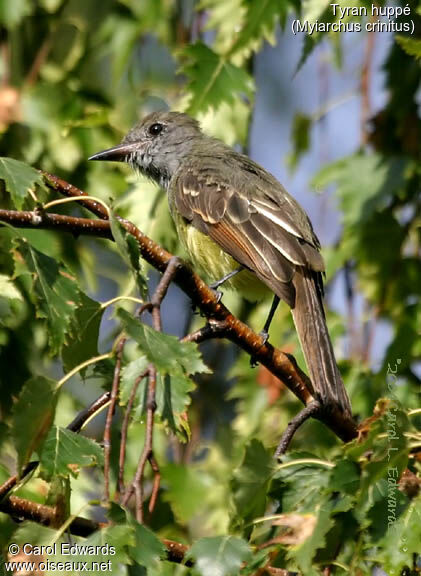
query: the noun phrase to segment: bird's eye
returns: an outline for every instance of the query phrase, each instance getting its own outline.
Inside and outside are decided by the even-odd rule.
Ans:
[[[149,128],[149,134],[153,136],[157,136],[158,135],[162,132],[163,126],[162,124],[158,123],[153,123]]]

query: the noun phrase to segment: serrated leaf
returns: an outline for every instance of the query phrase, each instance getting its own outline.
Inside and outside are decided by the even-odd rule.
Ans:
[[[237,576],[243,563],[249,561],[251,557],[251,551],[247,543],[242,539],[231,536],[222,536],[211,538],[202,538],[196,541],[190,549],[188,554],[189,558],[195,559],[195,567],[198,573],[202,576]]]
[[[133,387],[136,380],[147,368],[149,363],[146,356],[141,356],[124,366],[121,372],[120,391],[120,402],[123,406],[127,404]],[[133,408],[133,420],[140,420],[146,408],[146,389],[147,377],[146,377],[139,383]]]
[[[231,0],[228,2],[225,0],[201,0],[197,9],[206,11],[207,16],[206,23],[206,30],[214,30],[217,35],[213,44],[220,53],[225,53],[231,48],[233,41],[242,25],[246,9],[243,0]]]
[[[40,460],[43,477],[47,480],[56,475],[66,476],[71,475],[76,478],[81,467],[87,467],[95,465],[101,466],[103,461],[103,450],[95,441],[64,428],[53,426],[49,432],[44,444]]]
[[[318,502],[320,493],[328,484],[330,475],[330,468],[316,463],[299,463],[277,470],[273,476],[271,488],[271,494],[281,501],[281,506],[282,512],[307,513],[314,512]],[[283,463],[293,463],[295,460],[308,459],[315,460],[315,455],[304,452],[291,452],[283,457]]]
[[[209,372],[208,368],[204,363],[198,348],[196,344],[188,342],[180,342],[177,337],[167,334],[159,332],[135,319],[125,309],[119,309],[116,314],[122,322],[126,331],[139,345],[142,351],[150,362],[154,364],[160,372],[172,374],[181,370],[188,374],[203,373]]]
[[[20,161],[10,158],[0,157],[0,179],[4,180],[6,188],[6,190],[10,195],[14,205],[17,209],[21,209],[30,189],[34,189],[35,185],[44,186],[43,181],[39,172],[30,166]]]
[[[211,108],[217,109],[222,102],[231,103],[241,95],[251,97],[253,93],[253,81],[246,71],[232,64],[226,57],[218,55],[201,41],[183,48],[182,55],[187,61],[183,64],[181,71],[188,79],[187,88],[191,95],[191,99],[187,108],[187,112],[193,115]]]
[[[111,525],[97,531],[83,542],[83,546],[98,546],[98,554],[89,555],[89,562],[104,562],[108,565],[108,561],[112,560],[112,564],[120,562],[130,566],[131,561],[128,550],[136,545],[135,532],[134,526],[127,525]],[[86,553],[79,556],[72,556],[72,562],[82,561],[86,561]],[[100,554],[101,546],[105,550],[115,549],[115,554]]]
[[[52,355],[58,353],[65,342],[66,336],[75,317],[76,310],[80,300],[80,292],[76,280],[64,266],[34,248],[25,240],[17,237],[14,254],[15,260],[15,275],[29,274],[31,278],[33,287],[33,294],[38,317],[46,319],[48,327],[49,341]]]
[[[135,527],[135,545],[129,549],[129,555],[136,563],[147,568],[156,568],[159,564],[159,560],[166,558],[166,549],[164,545],[152,531],[144,525],[136,524]]]
[[[274,462],[273,455],[267,451],[259,440],[253,439],[246,447],[244,458],[242,464],[233,472],[233,479],[231,483],[234,503],[239,517],[246,524],[251,522],[258,517],[264,514],[266,506],[268,486],[274,469]]]
[[[134,237],[127,232],[112,212],[111,214],[110,221],[112,234],[120,253],[124,260],[131,270],[137,285],[140,294],[142,298],[147,298],[148,290],[147,280],[144,271],[138,243]]]
[[[318,574],[314,569],[312,561],[319,549],[323,549],[326,541],[326,536],[328,532],[334,524],[332,516],[332,503],[323,499],[321,503],[319,496],[317,508],[317,522],[310,536],[300,545],[291,549],[288,555],[290,558],[294,558],[301,569],[303,574],[309,575]]]
[[[259,47],[261,42],[265,40],[273,44],[275,43],[275,26],[279,20],[284,26],[288,10],[288,2],[276,0],[261,0],[257,2],[253,0],[244,0],[243,4],[246,8],[243,27],[239,34],[238,38],[233,47],[232,52],[236,52],[248,46],[252,45],[256,51]]]
[[[417,496],[409,505],[406,511],[395,521],[392,520],[386,535],[380,543],[379,555],[378,559],[383,568],[389,574],[400,574],[402,569],[406,566],[412,566],[415,556],[420,553],[421,531],[421,497]]]
[[[196,387],[193,381],[183,373],[179,372],[171,375],[167,374],[164,376],[158,374],[157,381],[156,397],[157,407],[157,413],[161,415],[162,419],[166,421],[174,432],[179,433],[179,439],[185,441],[189,439],[190,435],[190,429],[185,414],[187,408],[191,402],[190,394]]]
[[[82,292],[79,292],[80,300],[75,311],[67,337],[62,350],[63,365],[66,372],[88,359],[98,355],[98,341],[100,326],[104,310],[99,303],[93,300]]]
[[[323,167],[313,179],[312,184],[316,190],[320,190],[333,183],[338,187],[336,193],[340,201],[343,218],[346,225],[357,224],[369,220],[372,214],[386,204],[390,197],[394,196],[402,185],[406,163],[398,157],[387,162],[381,157],[376,154],[355,154]]]
[[[162,471],[162,475],[165,480],[167,488],[163,494],[163,499],[171,504],[171,508],[178,519],[181,523],[186,524],[196,515],[200,512],[202,504],[206,497],[209,487],[204,476],[196,468],[182,466],[175,464],[168,464]]]
[[[24,386],[13,409],[12,418],[12,427],[15,446],[18,456],[18,467],[20,471],[28,462],[33,452],[41,447],[53,421],[57,399],[57,382],[40,376],[36,376],[27,381]]]
[[[405,52],[411,56],[414,56],[416,60],[421,59],[421,39],[417,38],[412,38],[409,36],[395,35],[395,39],[400,46]]]
[[[344,492],[347,494],[355,494],[360,484],[360,474],[359,469],[356,463],[347,459],[340,459],[332,470],[328,486],[328,490],[332,492]]]

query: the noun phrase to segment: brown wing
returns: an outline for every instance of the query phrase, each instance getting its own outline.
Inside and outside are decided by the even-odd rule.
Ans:
[[[176,177],[171,184],[176,208],[186,220],[202,232],[207,234],[220,246],[238,262],[250,270],[275,293],[293,307],[295,300],[295,292],[292,281],[297,265],[318,271],[323,270],[323,261],[316,247],[300,236],[297,229],[291,230],[291,225],[283,223],[282,212],[268,199],[261,199],[259,193],[255,196],[247,192],[234,175],[231,183],[224,182],[223,175],[217,183],[213,179],[214,170],[197,170],[185,167]]]

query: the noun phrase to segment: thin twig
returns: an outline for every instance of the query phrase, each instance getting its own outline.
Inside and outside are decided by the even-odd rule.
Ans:
[[[81,411],[67,427],[68,430],[75,432],[79,432],[87,421],[91,419],[95,415],[110,401],[110,392],[106,391],[85,409]]]
[[[148,460],[154,475],[154,479],[151,496],[149,503],[149,513],[153,511],[156,502],[160,484],[160,471],[159,466],[153,454],[153,437],[154,419],[156,408],[156,381],[157,377],[155,365],[150,364],[148,369],[149,373],[148,384],[147,411],[146,429],[144,447],[140,457],[137,469],[133,480],[123,499],[123,505],[126,505],[134,491],[136,500],[136,517],[141,524],[143,520],[144,489],[143,485],[145,468]],[[180,259],[176,257],[172,257],[168,262],[165,270],[155,290],[150,302],[142,307],[140,313],[147,308],[151,309],[154,330],[158,331],[162,331],[161,309],[161,305],[170,285],[182,263]],[[122,470],[122,466],[120,462],[120,471]]]
[[[289,422],[287,427],[282,436],[275,453],[274,457],[278,458],[286,452],[291,441],[298,428],[308,419],[317,415],[320,415],[322,408],[321,404],[317,401],[313,401],[304,408]]]
[[[143,513],[144,491],[143,483],[145,467],[152,454],[153,438],[153,429],[154,415],[156,407],[155,401],[156,381],[156,370],[153,364],[149,364],[149,371],[148,393],[147,404],[147,412],[146,429],[144,446],[138,464],[134,478],[127,490],[122,501],[123,506],[127,505],[134,492],[136,499],[136,517],[139,523],[143,523]]]
[[[125,412],[122,424],[121,433],[119,464],[118,487],[115,498],[120,500],[125,491],[124,474],[128,428],[130,420],[130,416],[133,406],[139,384],[148,374],[148,369],[137,377],[132,387]]]
[[[39,72],[42,66],[47,58],[52,45],[50,37],[46,37],[36,54],[31,67],[25,79],[26,88],[32,86],[36,81],[38,77]]]
[[[103,437],[104,451],[104,499],[108,502],[110,495],[109,491],[110,481],[110,469],[111,447],[111,431],[112,421],[118,398],[119,387],[122,355],[127,338],[123,336],[120,339],[116,347],[116,360],[110,398],[110,404],[107,413]]]

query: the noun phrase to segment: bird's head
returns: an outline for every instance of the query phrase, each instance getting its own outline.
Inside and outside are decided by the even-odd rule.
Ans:
[[[166,185],[190,151],[193,144],[202,134],[198,122],[186,114],[174,112],[156,112],[149,115],[131,129],[120,144],[112,148],[100,152],[91,156],[88,160],[103,161],[114,161],[127,162],[135,169],[157,181],[161,185]]]

